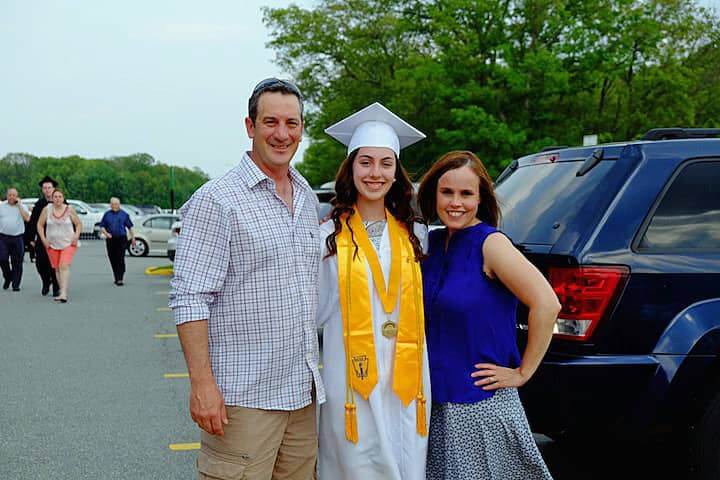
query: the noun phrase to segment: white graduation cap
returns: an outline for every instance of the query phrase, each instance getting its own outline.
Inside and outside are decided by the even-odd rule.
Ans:
[[[360,147],[385,147],[393,150],[398,157],[401,149],[413,144],[425,138],[424,134],[410,125],[381,104],[376,102],[340,121],[325,130],[326,133],[348,147],[348,154]]]

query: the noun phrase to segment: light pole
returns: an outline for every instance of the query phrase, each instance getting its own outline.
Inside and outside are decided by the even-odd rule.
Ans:
[[[170,202],[171,212],[175,214],[175,198],[174,185],[175,181],[174,174],[174,167],[172,164],[170,167],[170,180],[169,178],[170,184]]]

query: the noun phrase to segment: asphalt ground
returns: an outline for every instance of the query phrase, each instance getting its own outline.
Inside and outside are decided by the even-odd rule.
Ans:
[[[188,381],[183,376],[186,369],[170,312],[166,310],[169,277],[144,275],[146,267],[170,264],[166,257],[126,258],[127,270],[124,287],[115,286],[102,241],[83,241],[72,264],[68,304],[60,304],[40,295],[40,283],[33,264],[26,258],[21,292],[0,291],[0,479],[23,480],[56,479],[195,479],[194,465],[199,432],[188,414]],[[687,478],[682,449],[650,442],[619,443],[598,441],[558,443],[536,434],[537,441],[554,477],[559,480],[653,478],[657,480]]]
[[[40,295],[40,282],[34,266],[26,259],[21,292],[0,291],[0,478],[18,480],[59,479],[194,479],[194,451],[171,451],[170,444],[199,442],[199,432],[187,413],[187,378],[167,379],[164,374],[187,372],[177,338],[155,338],[156,334],[175,332],[170,311],[157,311],[167,307],[168,277],[146,276],[143,272],[147,266],[169,264],[168,258],[126,258],[125,287],[115,286],[102,241],[83,241],[72,264],[68,304],[60,304]]]

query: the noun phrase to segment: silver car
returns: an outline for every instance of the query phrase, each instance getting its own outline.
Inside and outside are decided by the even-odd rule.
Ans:
[[[146,256],[151,253],[165,255],[167,250],[168,242],[172,233],[171,226],[179,220],[179,216],[171,214],[153,214],[140,219],[133,229],[135,234],[135,244],[128,245],[128,253],[132,256],[136,257],[141,256]]]

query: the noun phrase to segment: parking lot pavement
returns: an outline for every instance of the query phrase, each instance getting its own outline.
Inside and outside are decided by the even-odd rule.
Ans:
[[[199,432],[188,416],[186,368],[167,304],[169,277],[143,275],[146,267],[168,264],[166,257],[126,258],[128,270],[123,287],[115,287],[102,241],[84,241],[72,267],[69,304],[55,304],[50,297],[40,297],[40,283],[33,264],[26,261],[21,293],[0,290],[0,477],[16,480],[58,479],[173,479],[194,478],[194,464]],[[642,442],[623,444],[559,444],[539,435],[535,437],[556,480],[633,479],[639,478],[670,479],[685,478],[682,449]]]
[[[170,312],[156,310],[167,305],[168,277],[150,277],[143,274],[147,266],[169,264],[168,258],[127,258],[126,286],[115,287],[103,241],[83,241],[71,269],[69,304],[60,304],[40,295],[40,283],[33,264],[26,259],[21,293],[0,290],[0,456],[0,478],[18,480],[59,479],[164,479],[194,478],[194,451],[170,450],[169,445],[199,442],[199,435],[187,412],[187,378],[164,378],[167,373],[184,373],[186,369],[177,337],[171,336],[175,331]]]

